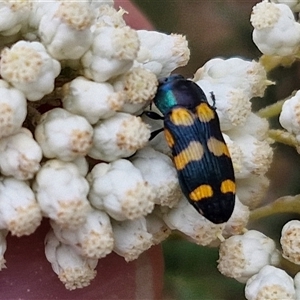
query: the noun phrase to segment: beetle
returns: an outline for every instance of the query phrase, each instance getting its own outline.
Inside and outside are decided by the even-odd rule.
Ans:
[[[146,112],[147,116],[154,119],[163,119],[165,127],[152,133],[151,138],[163,130],[168,145],[172,151],[173,161],[178,174],[179,184],[183,193],[188,200],[198,212],[210,221],[216,224],[227,222],[233,212],[235,201],[235,180],[233,167],[229,151],[221,132],[219,120],[215,107],[209,104],[203,91],[196,83],[186,79],[180,75],[172,75],[168,77],[160,79],[157,92],[153,100],[154,104],[163,115],[163,117],[151,111]],[[215,101],[213,93],[211,98]]]

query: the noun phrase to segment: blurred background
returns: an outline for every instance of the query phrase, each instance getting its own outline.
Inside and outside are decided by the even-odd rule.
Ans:
[[[179,33],[186,36],[191,50],[191,57],[188,65],[175,71],[187,77],[192,77],[196,70],[210,59],[219,56],[227,58],[234,56],[238,56],[249,59],[258,59],[261,54],[252,41],[252,27],[250,23],[250,15],[253,6],[260,1],[249,0],[245,1],[223,0],[218,1],[202,0],[133,0],[148,17],[158,31],[168,33]],[[166,266],[164,300],[205,299],[211,300],[244,299],[244,285],[237,282],[220,274],[217,269],[218,249],[203,247],[192,244],[177,237],[173,236],[163,243]],[[274,144],[275,151],[273,165],[269,173],[271,181],[270,189],[264,200],[266,203],[284,195],[300,193],[299,183],[300,179],[300,171],[294,165],[300,165],[300,157],[295,150],[287,146]],[[253,99],[253,110],[256,111],[260,108],[290,95],[293,90],[299,89],[299,64],[294,64],[290,69],[278,68],[269,74],[269,78],[276,81],[276,85],[269,87],[263,99]],[[279,241],[281,229],[285,222],[299,216],[287,215],[280,215],[267,218],[258,222],[249,224],[249,229],[254,228]],[[270,122],[273,128],[279,127],[277,117]]]

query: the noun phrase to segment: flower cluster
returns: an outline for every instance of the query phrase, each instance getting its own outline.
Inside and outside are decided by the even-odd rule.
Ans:
[[[32,234],[40,224],[43,217],[50,219],[51,229],[45,239],[45,254],[55,272],[68,290],[88,286],[96,274],[95,268],[99,259],[114,251],[128,261],[134,260],[144,251],[166,239],[174,229],[193,242],[205,246],[220,246],[219,271],[225,275],[247,283],[246,292],[248,299],[265,299],[271,293],[276,293],[289,299],[295,295],[290,278],[285,272],[275,268],[279,263],[280,255],[273,241],[259,232],[246,230],[251,211],[259,205],[269,184],[266,174],[272,161],[273,151],[270,145],[268,121],[251,111],[251,98],[263,96],[266,88],[274,82],[268,80],[264,61],[251,61],[236,57],[228,59],[218,58],[212,59],[196,71],[192,80],[202,88],[219,115],[221,128],[232,158],[237,188],[235,208],[229,222],[222,224],[213,224],[198,213],[187,201],[180,190],[170,151],[162,134],[149,141],[151,131],[163,126],[160,121],[153,121],[142,114],[155,95],[159,78],[167,76],[178,67],[187,64],[190,54],[185,36],[175,34],[168,35],[154,31],[135,30],[127,26],[122,16],[124,11],[114,9],[112,1],[27,1],[17,2],[8,0],[0,5],[1,58],[0,63],[0,198],[0,269],[5,266],[6,235],[8,231],[17,236]],[[253,36],[258,48],[267,56],[296,56],[299,45],[298,24],[288,6],[264,1],[254,7],[251,22],[255,28]],[[283,127],[297,138],[300,131],[296,103],[300,98],[297,94],[284,104],[280,120]],[[297,262],[299,251],[290,238],[298,234],[298,223],[285,228],[282,239],[284,257]],[[276,274],[276,280],[264,280],[271,274]],[[260,292],[265,298],[255,298]],[[288,26],[287,34],[281,32]]]
[[[225,275],[246,284],[245,291],[245,296],[247,300],[272,299],[300,299],[299,286],[300,271],[292,279],[289,265],[300,265],[300,246],[299,242],[300,230],[300,220],[291,220],[283,226],[280,241],[281,249],[277,248],[276,244],[273,240],[257,230],[249,230],[242,234],[229,237],[221,243],[218,264],[219,271]],[[300,43],[300,27],[299,20],[295,19],[295,15],[299,12],[299,1],[264,0],[254,5],[250,20],[253,27],[253,41],[262,53],[259,62],[261,67],[268,71],[278,66],[289,66],[299,57]],[[279,121],[283,129],[274,130],[270,129],[262,130],[258,127],[263,128],[263,122],[253,119],[252,127],[249,123],[240,139],[244,141],[244,145],[251,152],[251,142],[246,138],[248,130],[253,131],[254,127],[261,141],[271,140],[293,146],[300,153],[299,147],[300,137],[300,121],[299,117],[300,107],[300,91],[294,91],[291,96],[287,98],[260,110],[257,115],[261,117],[279,117]],[[294,196],[284,196],[264,206],[255,209],[256,201],[247,204],[252,211],[250,217],[253,220],[281,212],[299,212],[299,195]],[[237,178],[237,196],[241,191],[250,197],[257,188],[252,189],[256,185],[262,188],[267,185],[267,179],[260,174],[254,179],[241,177],[243,184],[239,184],[239,172],[235,168],[235,174]],[[243,91],[248,90],[242,82],[247,78],[242,76],[234,82],[239,83],[236,87],[242,87]],[[217,78],[222,77],[222,69],[218,70],[212,70],[210,77]],[[291,264],[282,264],[283,260],[288,260]],[[237,136],[235,131],[233,137]],[[257,96],[262,96],[258,92]]]

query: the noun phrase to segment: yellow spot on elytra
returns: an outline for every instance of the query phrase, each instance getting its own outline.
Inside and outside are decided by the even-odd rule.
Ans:
[[[187,164],[192,161],[200,160],[202,157],[204,153],[204,151],[203,147],[200,142],[194,141],[193,141],[189,143],[188,147],[187,147],[174,157],[174,163],[178,171],[184,169]]]
[[[228,179],[226,180],[224,180],[221,184],[221,185],[220,189],[223,194],[228,193],[235,193],[235,184],[232,180]]]
[[[175,143],[174,139],[169,130],[165,129],[164,130],[165,138],[169,147],[171,148],[173,147]]]
[[[189,195],[190,199],[194,201],[200,201],[203,199],[208,198],[213,196],[213,191],[211,186],[207,184],[202,184],[204,185],[201,185],[192,191]]]
[[[215,113],[213,109],[209,107],[210,106],[206,103],[202,103],[196,107],[196,112],[200,121],[203,122],[208,122],[213,119],[215,118]]]
[[[176,108],[172,110],[170,118],[173,123],[173,124],[177,125],[188,126],[192,125],[194,122],[194,118],[191,112],[190,113],[187,109],[181,108]]]
[[[222,141],[220,141],[218,140],[213,137],[212,137],[208,139],[207,144],[208,148],[212,154],[213,153],[216,156],[220,156],[224,154],[225,155],[229,157],[230,157],[230,154],[227,145]]]

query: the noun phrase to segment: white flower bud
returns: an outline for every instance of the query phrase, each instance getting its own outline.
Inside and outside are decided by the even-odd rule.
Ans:
[[[236,193],[238,196],[241,202],[242,203],[252,209],[256,208],[261,202],[263,199],[269,186],[270,181],[266,176],[262,175],[259,176],[255,175],[251,175],[246,178],[242,179],[236,179],[236,189],[237,187]]]
[[[6,236],[8,232],[7,230],[0,230],[0,271],[5,268],[6,268],[6,264],[5,266],[6,261],[4,257],[4,254],[6,250],[7,246],[6,240]]]
[[[6,229],[10,231],[12,235],[20,236],[25,235],[29,235],[34,232],[41,222],[42,216],[40,208],[36,200],[35,196],[33,192],[26,182],[15,179],[11,177],[3,178],[3,176],[0,180],[0,229]]]
[[[54,87],[54,79],[59,75],[61,67],[59,62],[51,57],[50,57],[42,43],[36,42],[29,42],[21,40],[13,45],[11,48],[4,48],[1,53],[1,60],[0,71],[2,78],[6,80],[16,88],[23,92],[28,100],[33,101],[39,100],[45,95],[53,91]]]
[[[87,177],[90,183],[89,200],[94,207],[105,210],[110,216],[117,220],[136,219],[149,213],[154,209],[154,201],[156,194],[152,186],[147,183],[143,178],[141,173],[131,162],[121,159],[109,164],[103,163],[97,164],[92,170]]]
[[[119,158],[128,157],[135,153],[139,149],[143,148],[147,143],[150,137],[150,133],[149,126],[142,122],[141,118],[125,113],[117,113],[108,119],[99,121],[94,128],[93,145],[88,154],[90,156],[95,159],[106,161],[113,161]]]
[[[256,45],[263,54],[270,55],[286,56],[295,54],[299,51],[300,39],[300,24],[295,19],[292,11],[286,4],[276,4],[264,0],[253,7],[250,21],[254,28],[253,35],[253,40]]]
[[[90,28],[94,20],[94,13],[88,2],[80,2],[73,1],[69,2],[60,2],[59,6],[52,12],[43,15],[39,25],[38,32],[42,42],[51,56],[58,60],[67,59],[79,59],[89,48],[92,42],[92,33]]]
[[[279,121],[283,128],[285,128],[288,132],[293,133],[296,137],[297,141],[300,141],[300,90],[298,90],[296,94],[292,97],[286,101],[284,102],[281,113],[280,114]]]
[[[81,59],[82,64],[84,69],[83,70],[84,76],[98,82],[104,82],[111,78],[126,72],[132,67],[134,58],[136,58],[139,47],[139,40],[136,31],[127,26],[114,28],[114,27],[107,26],[98,28],[94,33],[93,42],[89,50],[85,53]]]
[[[152,234],[148,233],[145,218],[142,217],[136,220],[130,220],[119,222],[112,220],[113,233],[115,242],[113,251],[119,255],[125,258],[126,262],[137,259],[139,255],[150,248],[153,244]]]
[[[300,264],[300,242],[299,244],[300,236],[300,221],[296,220],[292,220],[285,224],[282,229],[280,242],[282,247],[282,252],[283,250],[282,256],[286,258],[288,260],[298,265]]]
[[[253,97],[263,97],[264,92],[268,85],[273,84],[272,82],[267,79],[267,75],[266,71],[262,65],[254,60],[250,61],[236,57],[233,57],[228,59],[219,58],[215,58],[210,60],[203,65],[203,67],[199,68],[194,76],[193,81],[197,81],[206,80],[216,85],[223,84],[231,86],[235,88],[241,89],[248,97],[250,100]]]
[[[105,119],[114,115],[116,111],[121,109],[124,103],[125,95],[119,92],[114,92],[114,88],[108,83],[99,83],[85,79],[84,77],[77,77],[76,79],[64,85],[62,90],[63,94],[63,100],[62,98],[63,107],[71,113],[80,115],[86,118],[90,124],[95,124],[101,119]]]
[[[123,20],[123,15],[127,13],[124,9],[120,7],[119,10],[117,10],[107,3],[109,1],[105,1],[105,4],[101,5],[96,11],[97,15],[96,25],[95,23],[96,28],[108,26],[115,27],[122,27],[126,26],[126,23],[124,19]],[[111,1],[113,5],[113,0],[111,0]]]
[[[235,169],[235,174],[236,178],[245,178],[251,175],[264,175],[268,170],[272,161],[273,155],[273,151],[269,144],[266,140],[261,141],[250,135],[246,134],[237,136],[231,136],[234,143],[239,147],[242,152],[242,156],[240,160],[241,165]],[[231,154],[231,146],[232,145],[228,144],[229,150]]]
[[[179,67],[186,65],[188,61],[190,56],[190,52],[186,38],[184,36],[177,34],[173,34],[169,35],[155,31],[138,30],[138,35],[141,44],[137,59],[137,65],[142,64],[143,67],[149,70],[154,73],[158,77],[162,77],[169,76],[172,71]]]
[[[267,139],[268,137],[269,124],[268,121],[264,118],[259,117],[258,115],[254,113],[250,113],[246,120],[246,122],[242,125],[234,128],[228,131],[227,132],[228,135],[233,136],[243,135],[248,134],[253,136],[259,140],[262,141]]]
[[[10,0],[6,1],[0,1],[0,29],[1,35],[7,36],[8,35],[13,35],[19,32],[22,27],[22,25],[27,19],[29,15],[30,9],[30,5],[31,5],[30,1],[21,1]]]
[[[171,229],[166,225],[162,218],[161,212],[157,211],[160,209],[155,209],[152,213],[145,216],[146,223],[148,234],[149,232],[152,236],[152,240],[155,245],[159,244],[163,241],[168,238],[168,237],[171,233]]]
[[[33,186],[38,201],[44,215],[52,219],[63,228],[77,228],[83,224],[86,220],[90,207],[87,197],[89,186],[85,178],[80,174],[78,169],[75,164],[69,162],[65,162],[57,160],[49,160],[41,167],[36,176]]]
[[[238,197],[236,195],[235,200],[235,204],[233,212],[229,220],[226,222],[225,227],[222,233],[223,236],[226,237],[239,234],[242,234],[246,227],[247,226],[250,214],[249,208],[241,203]]]
[[[214,84],[209,81],[205,80],[200,80],[195,83],[202,88],[206,95],[208,100],[211,105],[215,105],[218,116],[219,117],[221,130],[229,130],[237,126],[243,125],[246,121],[251,112],[251,104],[250,99],[243,90],[239,88],[235,88],[227,84]],[[215,100],[215,104],[213,101],[211,93],[212,93]]]
[[[76,253],[72,246],[61,243],[54,234],[51,230],[47,235],[45,239],[45,254],[47,259],[51,264],[53,270],[58,276],[58,277],[68,290],[73,290],[77,288],[82,288],[88,286],[93,279],[95,278],[96,274],[95,268],[96,268],[98,261],[97,259],[86,258]]]
[[[223,224],[215,224],[209,221],[197,212],[195,209],[188,201],[185,197],[182,197],[182,200],[174,207],[167,212],[163,214],[163,219],[169,228],[173,230],[177,230],[185,234],[193,242],[199,245],[205,246],[208,245],[219,238],[225,225]]]
[[[42,151],[40,147],[34,139],[30,131],[23,127],[21,131],[13,135],[0,139],[0,169],[2,174],[8,176],[12,176],[18,179],[23,180],[27,180],[33,178],[35,174],[40,168],[40,162],[42,158]]]
[[[109,217],[105,212],[97,210],[93,210],[88,213],[87,217],[86,222],[79,227],[80,228],[74,230],[70,229],[62,228],[57,224],[53,221],[51,221],[51,225],[53,229],[56,236],[62,243],[70,245],[77,251],[77,253],[85,257],[97,259],[102,258],[109,254],[112,251],[114,243],[112,229]]]
[[[263,300],[267,299],[278,300],[296,300],[295,290],[292,278],[284,271],[278,268],[271,266],[267,265],[261,269],[258,273],[250,278],[247,282],[245,289],[245,296],[247,300]]]
[[[257,273],[263,267],[270,264],[275,265],[279,264],[280,256],[279,252],[276,248],[275,242],[260,232],[254,230],[250,230],[243,235],[238,235],[232,236],[222,242],[219,251],[218,269],[225,276],[234,278],[238,281],[244,283],[252,276]]]
[[[10,135],[19,131],[26,117],[27,111],[27,104],[26,99],[23,94],[23,93],[16,89],[11,87],[8,83],[3,80],[0,80],[0,113],[1,117],[0,130],[0,138]]]
[[[155,203],[164,206],[172,207],[177,204],[182,197],[182,193],[179,186],[177,174],[171,159],[167,156],[151,148],[147,147],[138,151],[131,160],[134,166],[140,170],[142,174],[144,179],[153,187],[156,194]]]
[[[86,119],[80,116],[70,113],[64,109],[60,108],[55,108],[43,114],[35,130],[35,137],[42,149],[45,157],[50,158],[58,158],[65,161],[69,161],[73,160],[77,157],[86,155],[92,145],[93,128]]]
[[[136,67],[131,69],[130,71],[116,78],[113,83],[115,90],[126,95],[126,100],[123,106],[122,111],[130,113],[135,114],[148,105],[150,101],[154,98],[157,88],[158,81],[155,75],[146,69],[140,67]]]

